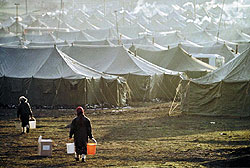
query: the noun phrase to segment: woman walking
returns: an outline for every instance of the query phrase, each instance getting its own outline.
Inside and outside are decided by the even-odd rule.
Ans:
[[[19,118],[19,119],[22,123],[22,134],[27,133],[29,133],[29,119],[32,118],[32,112],[29,102],[28,104],[28,99],[26,97],[22,96],[19,99],[19,103],[17,111],[17,118]]]
[[[87,148],[88,138],[92,139],[96,144],[96,140],[93,138],[90,120],[85,116],[83,108],[80,106],[76,108],[77,116],[77,117],[73,119],[71,125],[70,129],[69,138],[71,139],[74,134],[75,152],[75,157],[76,161],[79,161],[81,156],[82,162],[86,162]]]

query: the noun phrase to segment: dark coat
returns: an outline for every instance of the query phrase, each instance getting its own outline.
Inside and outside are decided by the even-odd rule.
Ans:
[[[71,139],[74,134],[74,140],[76,152],[78,154],[87,154],[87,146],[88,138],[92,139],[93,138],[92,133],[91,124],[89,119],[85,116],[81,114],[78,117],[74,118],[71,124],[70,132],[69,136]]]
[[[22,102],[18,105],[17,114],[17,118],[19,118],[19,115],[22,123],[22,127],[24,127],[28,125],[29,125],[29,118],[32,117],[32,113],[30,105],[28,102]]]

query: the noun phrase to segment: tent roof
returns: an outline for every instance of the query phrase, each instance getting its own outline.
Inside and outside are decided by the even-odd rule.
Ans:
[[[112,29],[103,29],[93,30],[87,29],[82,32],[84,32],[93,37],[99,40],[103,40],[108,38],[109,39],[117,38],[117,34],[115,30],[111,28]]]
[[[193,57],[187,53],[179,46],[176,47],[168,50],[156,51],[145,50],[137,48],[136,52],[139,56],[147,60],[152,63],[167,69],[184,72],[185,71],[210,71],[215,69],[215,67],[213,67]]]
[[[188,34],[191,33],[198,32],[202,31],[201,27],[200,27],[193,22],[188,22],[185,27],[183,27],[181,31],[183,35],[184,34]]]
[[[40,43],[51,42],[55,42],[57,41],[53,35],[49,34],[37,35],[39,34],[35,35],[37,34],[26,34],[23,38],[28,41],[36,43]]]
[[[32,22],[27,26],[31,27],[48,27],[46,24],[38,19]]]
[[[147,76],[152,75],[165,73],[166,74],[178,75],[178,72],[171,71],[157,66],[131,54],[125,49],[121,46],[117,47],[95,46],[73,46],[69,47],[65,47],[61,50],[66,53],[74,59],[92,68],[105,73],[119,75],[131,74]]]
[[[0,44],[4,44],[8,43],[19,42],[20,41],[20,37],[18,36],[7,36],[5,37],[0,37]]]
[[[94,30],[99,29],[99,27],[95,26],[88,21],[87,20],[87,19],[72,18],[71,20],[67,22],[69,25],[76,29],[83,30],[89,29]]]
[[[12,48],[8,48],[0,47],[0,52],[4,54],[0,55],[1,66],[0,67],[0,74],[8,77],[21,78],[28,78],[35,77],[33,78],[54,79],[62,78],[67,79],[71,79],[94,78],[101,78],[99,77],[111,78],[111,77],[86,66],[74,60],[56,48],[46,48],[32,49]]]
[[[73,44],[76,45],[74,44],[79,45],[95,45],[99,46],[102,45],[111,46],[115,45],[113,44],[108,40],[96,40],[94,41],[74,41]]]
[[[204,43],[211,42],[215,42],[216,40],[216,39],[213,35],[209,34],[206,30],[203,31],[195,32],[188,34],[185,35],[186,38],[191,41],[197,44],[201,44],[202,45]]]
[[[54,37],[55,36],[62,40],[66,40],[67,42],[71,42],[75,41],[84,40],[88,41],[89,40],[96,40],[94,39],[96,38],[92,37],[86,33],[81,31],[66,32],[60,31],[55,31],[54,33]]]
[[[21,22],[22,22],[26,24],[30,24],[36,20],[37,19],[33,16],[29,14],[30,15],[28,15],[24,17],[23,18]]]
[[[1,29],[0,27],[0,37],[7,37],[15,35],[14,34],[7,31],[2,27]]]

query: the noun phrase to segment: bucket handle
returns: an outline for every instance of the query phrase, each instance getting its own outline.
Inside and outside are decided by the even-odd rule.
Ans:
[[[33,117],[28,120],[30,121],[35,121],[37,120]],[[31,119],[33,120],[30,120]]]
[[[90,139],[97,145],[97,140],[96,142],[95,138]]]

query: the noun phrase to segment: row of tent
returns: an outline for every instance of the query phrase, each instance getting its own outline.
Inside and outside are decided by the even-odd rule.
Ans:
[[[21,33],[25,31],[25,33],[43,33],[47,28],[47,31],[52,32],[59,30],[59,34],[63,31],[72,32],[67,36],[72,36],[72,33],[81,31],[85,34],[79,39],[75,38],[74,40],[82,40],[83,38],[89,40],[120,39],[133,39],[137,38],[141,35],[146,34],[153,38],[155,43],[165,46],[172,46],[182,42],[192,44],[197,44],[203,46],[207,46],[213,44],[218,41],[233,45],[235,45],[230,43],[239,43],[242,45],[250,41],[249,22],[247,14],[249,6],[247,5],[239,4],[237,10],[235,6],[228,3],[226,3],[224,9],[221,3],[214,1],[210,2],[193,4],[193,2],[188,2],[179,6],[181,3],[173,5],[169,4],[152,4],[146,3],[138,5],[133,9],[125,9],[123,7],[115,14],[112,4],[105,14],[103,8],[97,5],[92,9],[65,9],[60,12],[49,12],[43,15],[33,13],[21,16],[17,19],[10,17],[2,22],[1,23],[1,27],[10,32],[15,33]],[[177,35],[173,36],[172,40],[166,40],[170,37],[164,34],[172,31],[177,31]],[[64,37],[67,35],[64,34],[55,36],[62,40],[70,40]]]
[[[74,46],[69,47],[63,47],[59,50],[57,47],[28,49],[18,48],[12,48],[0,47],[0,56],[1,64],[0,68],[1,82],[0,94],[1,96],[0,104],[15,104],[19,95],[26,95],[31,98],[31,103],[35,105],[45,105],[52,106],[63,105],[65,106],[76,105],[80,103],[91,104],[107,104],[110,106],[122,106],[126,105],[127,101],[147,101],[155,99],[160,99],[168,101],[172,100],[175,95],[175,90],[180,80],[184,77],[183,73],[165,69],[148,62],[145,60],[135,56],[129,52],[122,46],[114,47]]]
[[[130,39],[137,39],[146,34],[150,39],[151,43],[155,43],[164,47],[171,47],[176,46],[180,43],[188,44],[192,46],[210,46],[218,42],[225,43],[231,47],[235,48],[236,45],[240,45],[239,50],[241,52],[246,49],[246,46],[250,41],[249,27],[238,29],[235,25],[229,28],[225,28],[221,30],[217,30],[217,28],[211,30],[198,28],[197,27],[194,22],[189,22],[180,30],[176,28],[173,28],[169,30],[164,25],[158,33],[152,30],[161,27],[157,24],[151,31],[139,24],[135,23],[129,26],[123,26],[117,27],[113,26],[109,28],[93,29],[70,29],[59,27],[55,23],[60,22],[52,19],[51,22],[55,24],[48,27],[28,27],[19,22],[14,21],[9,27],[3,26],[1,31],[5,31],[11,34],[21,33],[28,34],[34,33],[36,34],[43,33],[54,32],[53,34],[55,39],[52,41],[66,41],[69,43],[76,41],[93,41],[104,40],[106,39],[119,41]],[[176,23],[171,24],[176,26]],[[152,26],[152,23],[149,24]]]
[[[100,8],[91,10],[70,10],[64,13],[46,14],[42,16],[36,15],[22,16],[22,20],[10,18],[1,23],[0,36],[0,104],[16,104],[19,95],[26,95],[33,105],[60,106],[73,106],[81,104],[106,104],[110,106],[124,106],[131,101],[152,101],[156,100],[173,101],[176,96],[180,98],[182,111],[187,113],[209,115],[250,116],[250,97],[249,88],[250,56],[249,41],[250,37],[248,16],[245,12],[249,7],[240,6],[238,10],[230,9],[230,3],[226,3],[224,10],[220,5],[215,5],[213,0],[209,3],[197,3],[196,14],[192,2],[175,5],[138,4],[132,11],[124,9],[115,14],[111,12],[103,13]],[[223,57],[225,65],[215,67],[198,60],[193,56],[200,55],[217,55]],[[219,27],[220,17],[219,13],[223,11],[221,26]],[[15,35],[16,28],[20,28],[20,34]]]
[[[121,106],[126,105],[127,101],[147,101],[155,99],[161,99],[167,101],[172,101],[177,93],[181,93],[181,109],[185,112],[196,114],[211,115],[246,116],[250,115],[249,111],[250,95],[250,78],[249,74],[250,70],[250,48],[221,67],[206,75],[197,79],[189,79],[185,77],[185,73],[168,70],[151,63],[127,50],[121,46],[116,47],[98,46],[70,46],[65,47],[41,48],[30,49],[1,47],[0,61],[1,59],[0,76],[1,87],[0,90],[1,97],[0,102],[3,104],[15,104],[19,95],[25,95],[30,98],[31,103],[35,105],[47,105],[51,106],[62,105],[69,106],[83,103],[88,104],[107,104],[111,106]],[[193,59],[188,56],[184,62],[189,62],[188,58]],[[150,54],[144,56],[150,58]],[[176,91],[179,85],[181,89]],[[173,65],[175,64],[172,58]]]

